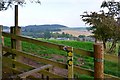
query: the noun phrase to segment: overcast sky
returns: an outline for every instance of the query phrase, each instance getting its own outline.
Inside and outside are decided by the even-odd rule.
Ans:
[[[23,7],[19,6],[19,26],[34,25],[51,24],[59,24],[64,25],[70,27],[80,27],[87,26],[82,21],[80,15],[82,15],[84,11],[89,11],[87,12],[94,11],[98,11],[100,10],[100,6],[103,1],[104,0],[39,0],[41,1],[41,5],[37,4],[28,3]],[[2,25],[13,26],[14,24],[14,6],[12,10],[12,8],[10,8],[6,11],[1,11],[0,14],[0,25]],[[120,0],[115,0],[118,1]]]

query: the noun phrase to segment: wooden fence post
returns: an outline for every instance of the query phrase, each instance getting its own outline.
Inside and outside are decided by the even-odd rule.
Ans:
[[[18,5],[15,5],[15,17],[14,21],[15,19],[15,24],[14,29],[15,27],[14,31],[14,34],[17,35],[21,35],[21,27],[18,26]],[[18,50],[22,50],[22,45],[20,40],[16,40],[16,49]],[[21,56],[16,56],[17,61],[23,62],[23,57]]]
[[[16,49],[16,40],[11,38],[11,47],[12,49]],[[15,34],[15,30],[14,27],[10,27],[10,32],[11,34]]]
[[[21,41],[15,39],[11,39],[11,48],[19,50],[21,50],[22,46],[21,48]],[[20,35],[21,33],[21,28],[19,26],[18,28],[14,27],[10,27],[10,30],[11,34]]]
[[[67,60],[68,66],[68,79],[71,80],[74,78],[73,67],[73,48],[71,47],[67,47],[66,50],[68,54],[68,62]]]
[[[22,34],[21,33],[21,29],[18,25],[18,5],[15,5],[15,26],[10,28],[10,30],[11,34],[18,35]],[[21,45],[21,41],[16,39],[11,39],[11,48],[14,49],[21,50],[22,49]],[[16,59],[17,61],[21,61],[22,60],[21,57],[19,57],[14,54],[12,54],[12,59]],[[12,67],[15,68],[16,68],[14,63],[13,65],[12,63]],[[13,73],[14,75],[14,72]]]
[[[11,47],[12,49],[16,49],[16,40],[11,38]],[[15,28],[14,27],[10,27],[10,30],[11,34],[15,34]],[[16,55],[12,53],[12,59],[16,59],[15,58]],[[11,63],[13,64],[11,64],[13,68],[15,68],[15,64]],[[12,72],[13,75],[16,73]]]
[[[15,27],[18,27],[18,5],[15,5],[15,20],[14,18],[15,22]]]
[[[2,79],[2,25],[0,25],[0,80]]]
[[[41,74],[41,79],[45,80],[44,79],[44,76],[45,75]]]
[[[11,39],[11,48],[14,49],[21,50],[21,41],[15,39]],[[10,27],[10,30],[11,34],[20,35],[21,31],[21,28],[19,27],[15,28],[17,27]],[[14,54],[12,54],[12,59],[15,59],[16,57],[16,55]],[[20,58],[18,56],[16,60],[19,60],[20,62]],[[13,68],[15,68],[15,64],[13,64]]]
[[[22,50],[21,41],[20,40],[12,39],[11,38],[12,41],[11,42],[12,44],[11,47],[18,50]],[[12,33],[10,34],[21,35],[21,27],[16,27],[18,28],[14,27],[11,27],[10,32]],[[12,42],[13,42],[14,43],[12,43]]]
[[[49,76],[46,76],[46,80],[49,80]],[[47,68],[49,69],[45,69],[48,71],[50,71],[50,68]]]
[[[120,46],[119,44],[118,53],[118,72],[120,72]],[[119,43],[120,45],[120,42]],[[119,76],[119,73],[118,74]]]
[[[103,45],[99,43],[95,43],[97,44],[94,44],[94,80],[103,80],[104,78],[104,54],[103,51],[104,53],[103,49]]]
[[[15,5],[15,26],[13,27],[11,27],[11,33],[17,35],[21,35],[21,29],[18,25],[18,5]],[[13,39],[13,45],[11,45],[11,47],[17,49],[17,50],[21,50],[22,49],[21,46],[21,41]]]
[[[15,5],[15,27],[14,25],[15,29],[14,30],[14,34],[19,35],[21,35],[21,27],[18,26],[18,5]],[[17,50],[21,50],[22,49],[21,45],[21,41],[17,40],[16,41],[16,48]]]

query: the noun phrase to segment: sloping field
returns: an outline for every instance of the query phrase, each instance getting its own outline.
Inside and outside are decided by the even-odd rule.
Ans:
[[[62,32],[70,34],[77,37],[80,35],[85,35],[86,36],[93,35],[91,32],[86,30],[87,31],[83,31],[73,30],[63,30],[60,32],[58,33],[62,33]]]

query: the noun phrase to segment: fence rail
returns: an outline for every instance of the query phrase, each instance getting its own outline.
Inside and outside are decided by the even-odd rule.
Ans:
[[[21,67],[23,69],[27,70],[26,71],[30,70],[35,69],[35,67],[31,65],[26,64],[15,61],[9,58],[3,57],[3,63],[9,62],[10,63],[4,64],[2,65],[6,68],[4,69],[10,69],[5,71],[10,71],[10,70],[14,71],[14,73],[20,74],[24,72],[18,71],[18,70],[11,67],[10,65],[11,63],[15,63],[18,68],[18,66]],[[40,71],[37,72],[40,73],[41,73],[47,76],[50,76],[54,78],[66,78],[66,77],[54,74],[44,70]],[[9,67],[8,68],[8,66],[9,66]]]
[[[3,50],[8,52],[11,53],[12,53],[26,57],[31,59],[34,60],[48,64],[50,64],[54,66],[56,66],[62,68],[67,69],[67,64],[61,63],[47,59],[42,58],[36,55],[31,54],[33,53],[28,53],[21,51],[17,51],[17,50],[6,47],[3,47]],[[74,70],[80,73],[84,73],[89,75],[92,76],[93,76],[93,71],[86,69],[75,66],[74,65]]]
[[[61,50],[65,50],[62,48],[66,47],[64,45],[60,45],[52,43],[50,43],[42,41],[29,38],[25,37],[12,34],[4,32],[2,32],[2,35],[6,37],[9,37],[10,38],[19,40],[24,41],[38,45],[42,45],[48,47],[57,49]],[[90,51],[83,50],[81,49],[73,48],[73,51],[74,53],[86,56],[94,57],[94,52]],[[118,56],[111,55],[107,54],[104,54],[105,59],[104,57],[104,59],[112,62],[116,62],[117,64],[118,60]]]
[[[3,47],[3,51],[6,51],[10,53],[15,53],[13,54],[19,55],[30,58],[31,59],[41,62],[43,62],[47,64],[51,64],[51,65],[66,69],[67,69],[67,64],[61,63],[47,59],[42,58],[32,54],[33,53],[28,53],[21,51],[15,50],[17,49],[12,49],[7,47]],[[89,69],[81,68],[77,66],[74,66],[74,71],[79,73],[82,74],[87,74],[85,75],[93,76],[94,75],[94,71]],[[26,67],[29,71],[29,69],[33,69],[35,68],[30,65],[24,64],[21,63],[8,58],[3,57],[3,62],[7,62],[10,61],[11,63],[15,63],[16,65],[17,66],[22,65],[20,66],[26,69]],[[120,80],[120,78],[118,78],[118,77],[106,74],[103,75],[107,78],[111,78],[115,80]],[[42,73],[43,72],[44,74],[45,76],[45,74],[50,75],[52,75],[52,73],[48,74],[50,73],[46,71],[41,71],[41,72],[38,73]],[[63,78],[62,75],[61,78]],[[58,77],[57,75],[56,77]],[[54,76],[55,78],[55,75]]]

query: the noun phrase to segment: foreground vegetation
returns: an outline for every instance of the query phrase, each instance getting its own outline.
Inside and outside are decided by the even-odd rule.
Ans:
[[[67,53],[63,51],[54,49],[53,48],[49,48],[41,45],[42,46],[35,45],[30,43],[24,42],[22,42],[22,50],[28,52],[39,55],[40,56],[48,59],[57,60],[55,61],[66,63],[67,55]],[[81,48],[86,50],[90,50],[93,51],[93,43],[91,42],[86,42],[70,41],[62,41],[56,40],[58,41],[54,40],[42,40],[44,41],[51,42],[53,43],[66,45],[71,46],[77,48]],[[92,69],[93,71],[94,67],[94,62],[93,58],[85,56],[79,55],[74,53],[74,65],[89,69]],[[115,76],[119,76],[120,78],[120,74],[117,69],[118,69],[117,64],[118,63],[108,62],[110,61],[105,61],[105,65],[104,69],[105,68],[104,72],[108,74],[114,75]],[[90,77],[85,75],[81,75],[81,76],[76,73],[75,72],[75,77],[78,78],[84,78],[84,77],[93,79],[93,77]],[[6,46],[10,46],[10,40],[9,38],[5,38],[5,44]],[[57,56],[61,58],[57,58],[54,56],[59,55]]]

